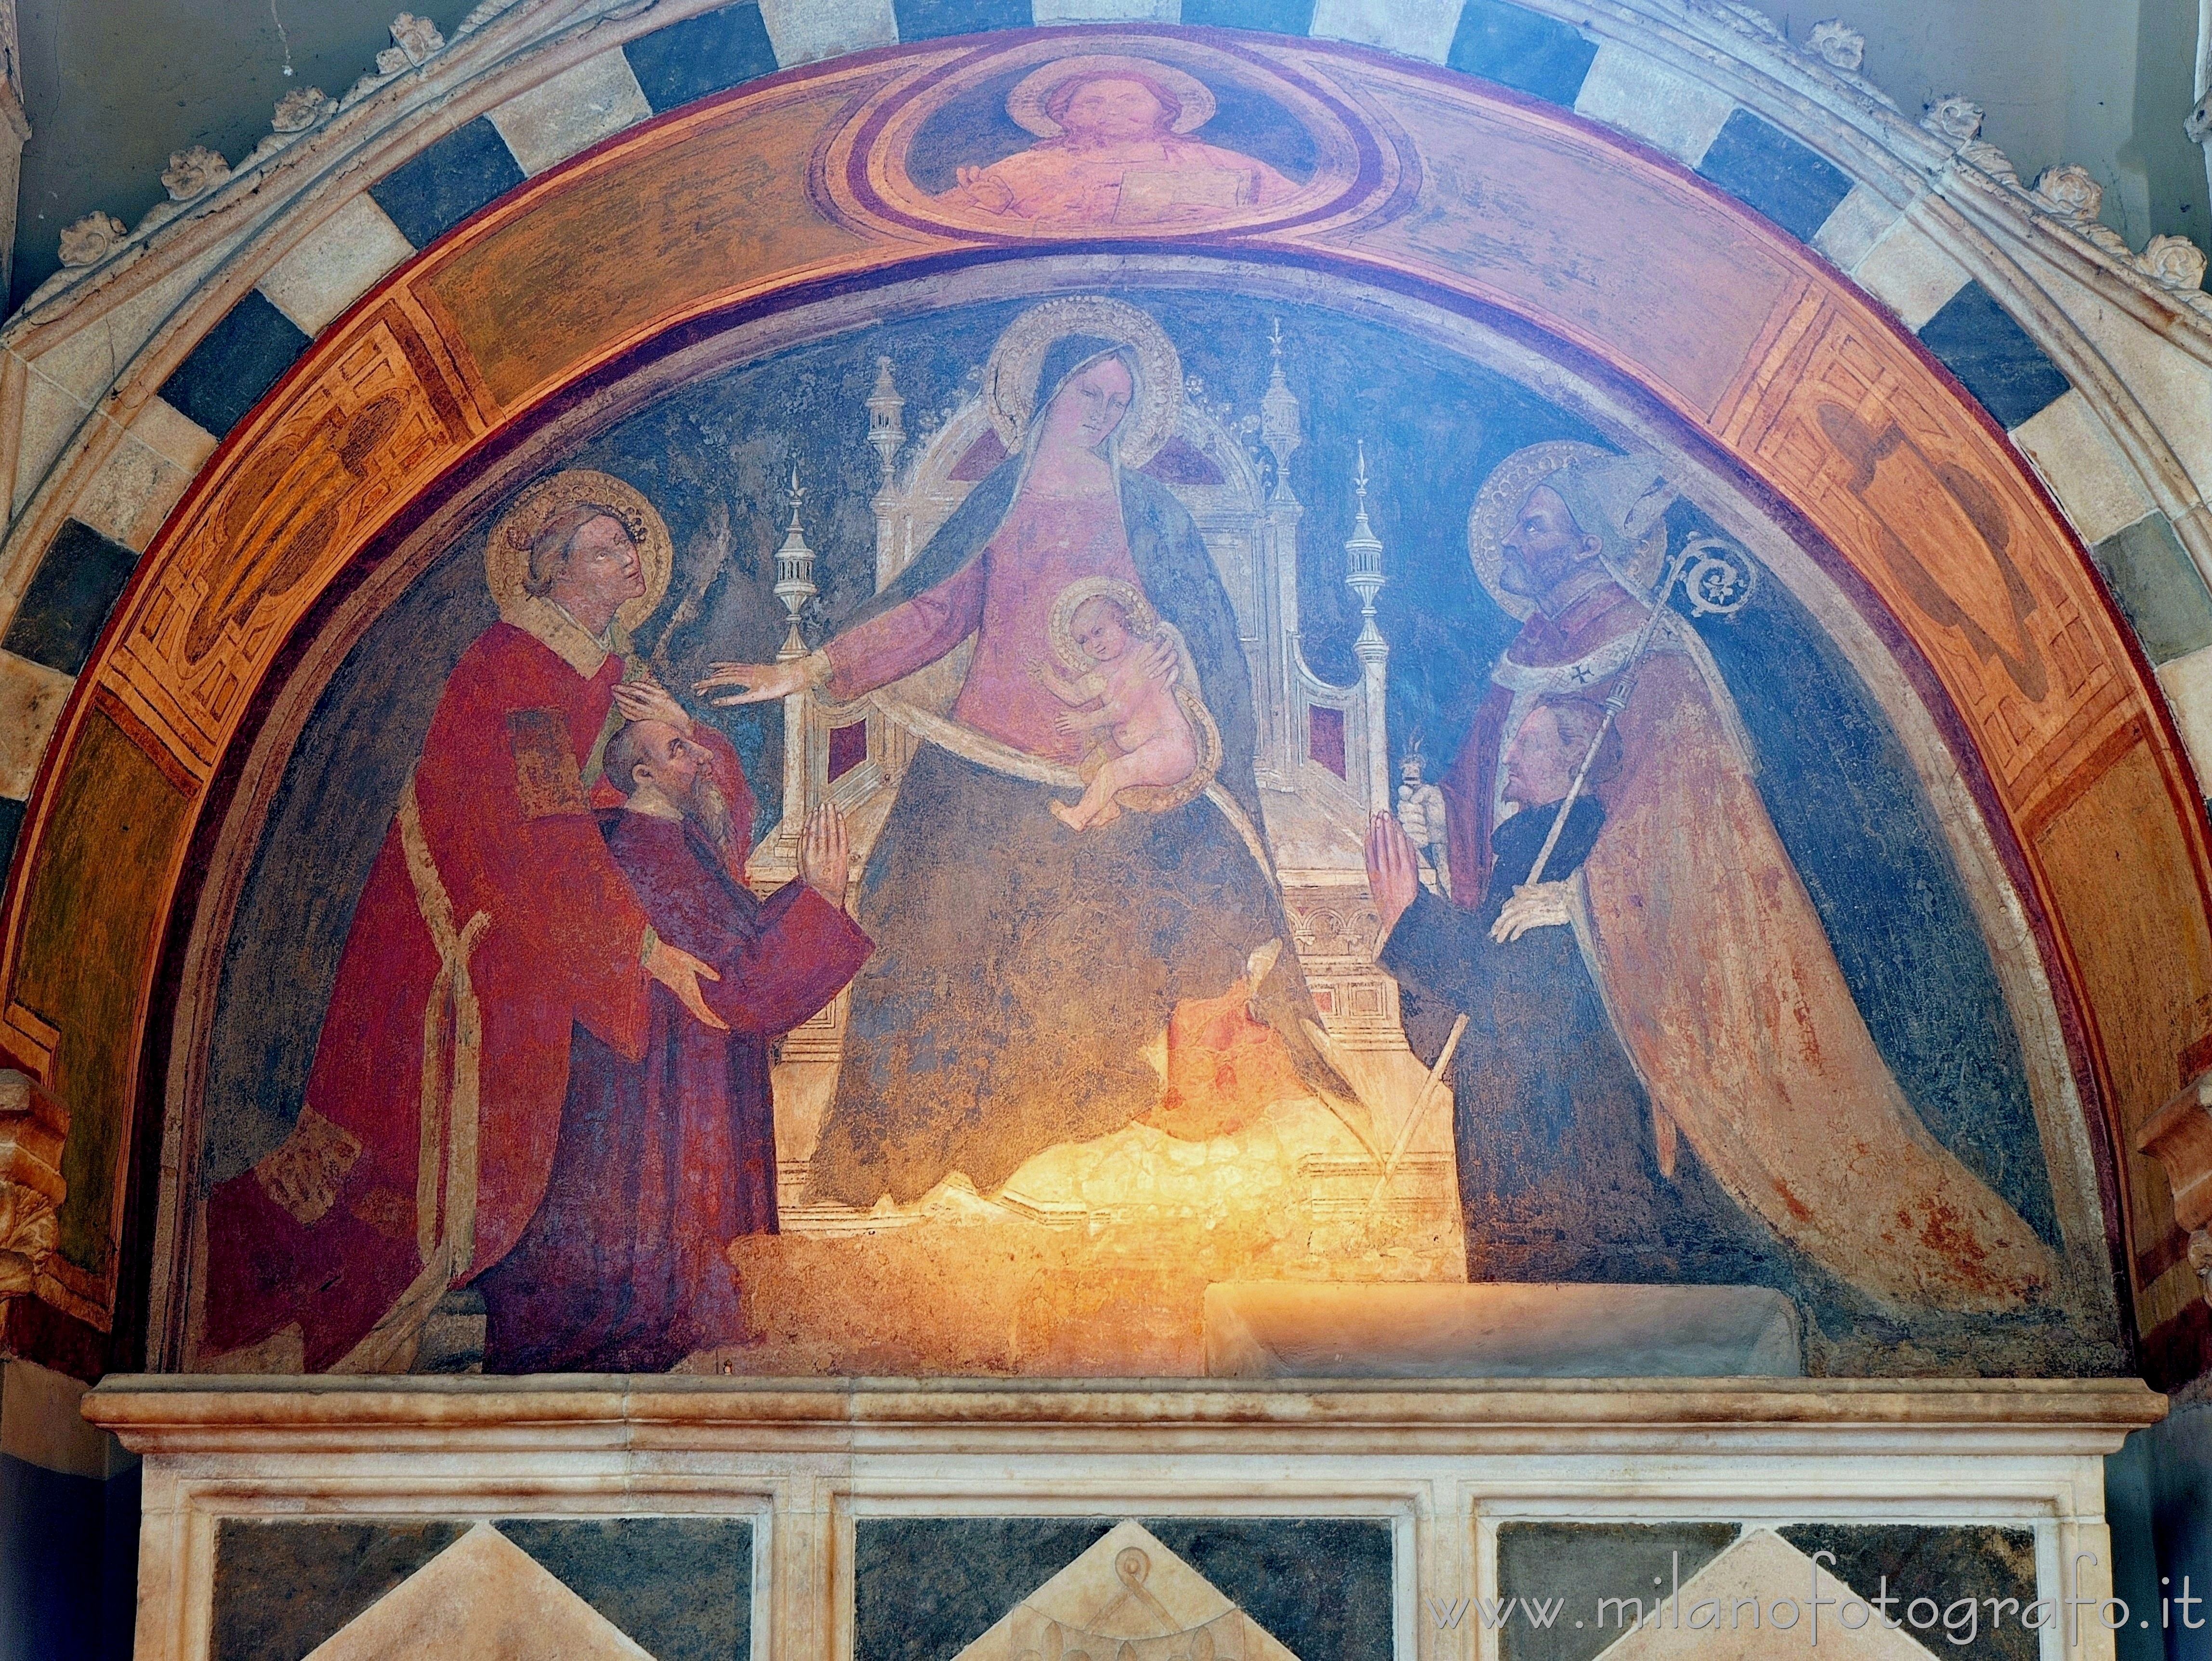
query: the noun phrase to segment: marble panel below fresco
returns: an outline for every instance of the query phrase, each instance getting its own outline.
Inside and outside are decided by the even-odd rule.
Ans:
[[[88,1397],[87,1415],[146,1458],[137,1652],[143,1661],[362,1661],[399,1654],[878,1661],[1387,1661],[1410,1654],[1504,1661],[1631,1661],[1674,1656],[1783,1661],[1808,1647],[1855,1661],[2033,1661],[2063,1631],[2068,1656],[2112,1661],[2118,1627],[2190,1627],[2206,1616],[2186,1587],[2132,1610],[2113,1593],[2100,1458],[2164,1403],[2133,1381],[1579,1380],[1188,1384],[1172,1388],[639,1378],[267,1382],[114,1379]]]

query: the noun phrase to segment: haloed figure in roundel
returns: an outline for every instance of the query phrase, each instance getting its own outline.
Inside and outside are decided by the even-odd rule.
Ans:
[[[1046,227],[1166,226],[1201,221],[1256,207],[1272,207],[1296,194],[1301,186],[1264,161],[1188,136],[1215,114],[1215,98],[1194,76],[1146,59],[1091,57],[1061,60],[1029,76],[1009,99],[1008,112],[1018,124],[1041,136],[1038,143],[988,166],[961,166],[956,185],[938,198],[948,206]]]

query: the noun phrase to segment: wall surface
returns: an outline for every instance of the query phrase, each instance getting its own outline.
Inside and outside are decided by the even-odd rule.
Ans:
[[[2143,239],[2201,210],[2175,119],[2172,9],[2008,15],[2021,58],[1982,111],[1904,111],[1737,8],[1640,0],[1601,7],[1184,3],[1182,29],[1041,32],[1059,4],[643,7],[543,0],[404,27],[342,108],[295,100],[249,154],[215,105],[195,107],[238,175],[188,159],[134,231],[85,227],[8,330],[0,827],[14,840],[0,964],[8,1345],[88,1373],[149,1355],[214,1369],[1231,1373],[1314,1370],[2066,1373],[2182,1383],[2212,1361],[2212,937],[2202,782],[2212,757],[2212,345],[2199,258]],[[1052,737],[1040,682],[975,667],[862,704],[854,667],[902,674],[952,642],[891,644],[870,613],[945,579],[984,543],[1048,547],[1011,509],[1066,396],[1115,397],[1122,482],[1069,527],[1127,545],[1111,591],[1128,628],[1173,649],[1194,749],[1084,829],[1080,755]],[[734,1040],[704,1076],[636,1074],[699,1034],[639,966],[678,925],[614,858],[651,823],[810,980],[738,1011],[764,974],[733,943]],[[712,796],[623,791],[601,775],[617,672],[658,676],[723,783]],[[2115,1510],[2165,1567],[2194,1562],[2187,1420],[2112,1468]],[[467,1538],[428,1543],[608,1618],[577,1578],[583,1534],[487,1511]],[[1139,168],[1061,142],[1071,123],[1043,82],[1086,52],[1157,128]],[[594,639],[538,588],[567,580],[587,527],[635,559],[607,595],[624,632]],[[2045,1575],[2089,1490],[1957,1548]],[[1555,807],[1567,890],[1520,901],[1485,866],[1541,864],[1500,806]],[[694,682],[717,661],[809,665],[769,718],[728,712]],[[1571,597],[1531,573],[1534,485],[1553,478],[1584,549]],[[1929,92],[1952,91],[1950,10],[1894,20]],[[1543,793],[1544,744],[1590,749],[1581,828]],[[1625,629],[1528,621],[1529,589],[1572,601],[1615,595]],[[1073,589],[1024,649],[1083,672]],[[795,833],[824,800],[856,843],[833,877]],[[1419,842],[1363,851],[1368,813],[1386,809]],[[1623,658],[1647,609],[1661,661],[1640,680]]]
[[[134,222],[164,197],[160,176],[173,152],[204,144],[234,159],[247,152],[267,125],[269,110],[284,94],[313,85],[341,93],[390,39],[386,31],[395,9],[385,0],[223,0],[215,4],[149,4],[125,0],[55,0],[18,7],[22,67],[33,133],[26,152],[16,230],[14,305],[57,270],[60,229],[96,209]],[[450,28],[464,9],[428,5],[423,12]]]
[[[1867,38],[1863,74],[1910,112],[1947,93],[1965,92],[1987,108],[1986,136],[2015,160],[2026,178],[2064,161],[2085,166],[2108,190],[2105,220],[2137,245],[2155,233],[2183,234],[2203,246],[2208,235],[2207,186],[2203,153],[2181,130],[2192,103],[2197,16],[2188,0],[1872,0],[1846,8],[1790,0],[1758,0],[1759,7],[1796,40],[1808,39],[1813,25],[1837,15]]]
[[[135,1618],[140,1463],[110,1436],[84,1422],[79,1411],[86,1390],[81,1382],[26,1361],[11,1361],[0,1367],[0,1654],[11,1661],[126,1661],[131,1653]]]

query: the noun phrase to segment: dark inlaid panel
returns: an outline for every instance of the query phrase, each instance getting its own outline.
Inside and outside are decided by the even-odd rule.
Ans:
[[[203,337],[161,390],[161,397],[218,439],[230,432],[308,347],[308,336],[258,290],[250,291]]]
[[[1102,1537],[1115,1524],[1107,1519],[862,1519],[855,1530],[855,1661],[949,1661]],[[1331,1519],[1145,1519],[1138,1520],[1157,1540],[1304,1661],[1389,1661],[1394,1652],[1392,1531],[1382,1520]]]
[[[524,182],[524,174],[498,131],[487,118],[480,117],[453,130],[370,187],[370,194],[412,245],[419,249],[498,197]]]
[[[1079,1555],[1113,1526],[1112,1519],[869,1518],[854,1525],[854,1661],[950,1661],[1031,1592]]]
[[[108,617],[137,564],[137,553],[75,519],[68,519],[41,558],[17,609],[0,642],[1,648],[72,676],[82,670]]]
[[[217,1531],[210,1652],[216,1661],[292,1661],[304,1656],[443,1550],[467,1530],[465,1523],[424,1520],[270,1522],[224,1520]]]
[[[909,42],[986,31],[1030,27],[1033,21],[1031,0],[894,0],[894,13],[901,41]]]
[[[1240,27],[1304,37],[1310,30],[1315,0],[1183,0],[1181,21],[1186,25]]]
[[[1389,1661],[1393,1653],[1393,1545],[1389,1524],[1376,1519],[1147,1519],[1142,1525],[1304,1661]]]
[[[1783,1538],[1808,1555],[1826,1549],[1835,1561],[1820,1565],[1864,1599],[1891,1597],[1885,1617],[1902,1622],[1916,1640],[1945,1655],[1955,1654],[1969,1661],[2036,1661],[2039,1634],[2023,1623],[2020,1616],[2037,1597],[2034,1541],[2032,1532],[1986,1527],[1928,1527],[1883,1525],[1808,1525],[1780,1530]],[[2014,1600],[2014,1609],[2001,1607],[2005,1599]],[[1998,1600],[1994,1618],[1989,1600]]]
[[[1919,330],[1922,342],[2007,430],[2013,429],[2033,416],[2070,389],[2063,373],[1978,282],[1971,282]]]
[[[1607,1610],[1600,1600],[1634,1599],[1644,1610],[1714,1559],[1736,1538],[1734,1524],[1603,1525],[1505,1524],[1498,1532],[1498,1578],[1499,1608],[1509,1599],[1516,1605],[1509,1613],[1486,1612],[1498,1623],[1503,1661],[1587,1661],[1637,1625],[1632,1613],[1623,1622],[1621,1605]],[[1464,1624],[1486,1625],[1486,1611],[1462,1609],[1456,1618]],[[1533,1600],[1538,1613],[1523,1616],[1518,1603]],[[1439,1617],[1433,1606],[1424,1604],[1424,1616],[1433,1622]]]
[[[753,1538],[749,1520],[718,1518],[626,1518],[603,1519],[526,1519],[501,1522],[499,1530],[659,1661],[746,1661],[750,1654]]]
[[[2155,512],[2096,545],[2095,559],[2154,664],[2160,664],[2212,644],[2212,598],[2165,515]]]

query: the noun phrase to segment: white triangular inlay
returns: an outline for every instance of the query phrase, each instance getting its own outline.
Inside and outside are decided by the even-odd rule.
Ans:
[[[1297,1661],[1293,1653],[1134,1520],[1124,1520],[1033,1592],[957,1657],[957,1661]]]
[[[1850,1616],[1862,1622],[1854,1631],[1841,1618],[1843,1604],[1856,1595],[1821,1564],[1818,1596],[1837,1600],[1835,1606],[1819,1609],[1818,1647],[1814,1647],[1809,1601],[1814,1594],[1814,1561],[1768,1529],[1753,1531],[1706,1565],[1665,1600],[1661,1619],[1649,1619],[1601,1652],[1600,1661],[1935,1661],[1929,1651],[1904,1629],[1885,1629],[1879,1615],[1863,1603]],[[1788,1604],[1791,1625],[1777,1628],[1769,1619],[1778,1603]]]
[[[392,1661],[394,1658],[436,1657],[444,1661],[652,1661],[647,1653],[538,1563],[488,1524],[480,1524],[313,1651],[306,1661]]]

